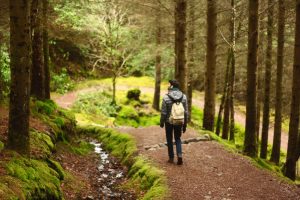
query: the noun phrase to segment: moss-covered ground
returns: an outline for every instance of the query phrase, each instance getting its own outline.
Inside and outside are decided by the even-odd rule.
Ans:
[[[1,199],[63,199],[63,194],[61,190],[61,183],[65,176],[64,170],[59,163],[51,158],[52,154],[55,150],[56,146],[56,142],[63,139],[66,131],[70,132],[75,123],[74,117],[68,112],[57,107],[55,103],[51,101],[42,102],[40,101],[32,101],[31,103],[32,117],[36,118],[40,120],[40,126],[46,126],[42,124],[47,124],[49,131],[35,129],[31,127],[30,134],[30,158],[25,156],[20,155],[13,151],[8,150],[4,148],[3,142],[1,142],[0,177],[0,195]]]
[[[137,194],[144,193],[140,198],[145,200],[156,199],[162,199],[168,195],[168,190],[166,182],[166,178],[163,171],[154,166],[152,162],[145,158],[137,155],[137,148],[135,140],[132,136],[124,133],[120,133],[112,129],[102,128],[91,126],[86,127],[82,127],[78,128],[78,132],[85,135],[96,138],[104,144],[104,148],[108,151],[114,156],[120,159],[121,162],[129,168],[128,176],[130,177],[130,181],[122,187],[127,188],[135,188]]]
[[[97,92],[88,94],[80,95],[76,101],[73,107],[77,121],[79,121],[83,124],[86,125],[90,124],[106,126],[106,127],[121,126],[129,126],[134,127],[145,126],[158,125],[160,116],[158,112],[152,108],[152,99],[150,95],[146,94],[141,94],[140,99],[136,100],[127,98],[127,91],[117,91],[117,101],[115,105],[111,103],[112,98],[109,93],[100,91],[101,92]]]

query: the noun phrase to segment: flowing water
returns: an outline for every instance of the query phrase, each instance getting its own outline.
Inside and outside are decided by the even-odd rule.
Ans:
[[[100,176],[97,181],[99,182],[96,184],[100,186],[99,191],[99,197],[90,199],[103,199],[107,200],[114,199],[126,200],[130,199],[136,199],[133,194],[119,187],[119,186],[122,182],[126,181],[126,169],[124,172],[124,169],[116,159],[111,156],[102,148],[102,144],[95,141],[89,142],[94,145],[94,152],[99,155],[99,164],[97,168],[101,175]]]

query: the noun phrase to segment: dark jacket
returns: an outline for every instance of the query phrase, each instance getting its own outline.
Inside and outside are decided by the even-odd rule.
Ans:
[[[184,114],[185,120],[184,119],[185,123],[186,124],[188,120],[188,106],[187,99],[186,95],[182,93],[179,89],[175,88],[173,88],[169,90],[168,94],[164,95],[162,103],[161,114],[160,124],[167,122],[169,122],[169,119],[173,102],[171,98],[168,96],[171,96],[175,101],[180,99],[181,97],[182,99],[182,101],[181,101],[185,110],[185,116]]]

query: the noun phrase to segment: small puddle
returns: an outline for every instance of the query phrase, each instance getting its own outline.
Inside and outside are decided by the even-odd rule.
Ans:
[[[95,141],[93,141],[89,143],[95,146],[94,151],[95,153],[99,155],[100,161],[99,165],[97,168],[101,175],[102,176],[99,176],[97,181],[98,181],[97,185],[98,185],[102,188],[99,188],[99,193],[101,193],[101,199],[125,199],[123,200],[131,199],[135,199],[134,195],[126,191],[124,191],[118,187],[125,179],[126,178],[125,176],[123,167],[118,163],[116,159],[110,156],[107,152],[103,150],[102,145],[102,144]],[[92,199],[96,199],[98,198],[94,198]]]

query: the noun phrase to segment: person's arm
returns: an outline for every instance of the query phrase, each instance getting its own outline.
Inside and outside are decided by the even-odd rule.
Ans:
[[[186,130],[187,124],[189,115],[188,110],[188,105],[187,98],[188,97],[184,96],[185,101],[183,101],[184,111],[185,109],[184,115],[184,119],[183,130],[182,128],[183,132],[183,134]]]
[[[161,111],[160,126],[162,129],[164,126],[164,124],[166,120],[167,114],[167,108],[166,104],[165,99],[163,99],[162,104]]]

